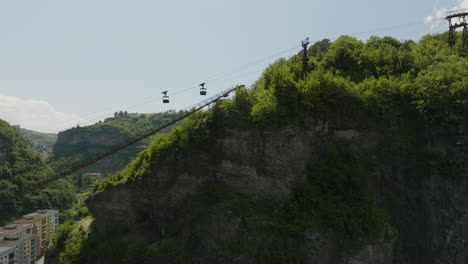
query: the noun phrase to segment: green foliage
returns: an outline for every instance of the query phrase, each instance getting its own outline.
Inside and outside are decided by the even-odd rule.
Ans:
[[[353,96],[351,92],[355,84],[349,82],[345,78],[335,75],[329,71],[317,70],[309,74],[305,79],[300,81],[298,85],[301,97],[301,107],[304,113],[310,111],[321,112],[326,111],[328,108],[340,105],[340,107],[343,107],[342,103],[346,101],[351,102]]]
[[[162,113],[145,115],[137,114],[130,114],[123,112],[116,113],[115,117],[106,119],[106,122],[100,122],[90,126],[82,127],[77,127],[60,133],[61,142],[59,142],[54,147],[53,155],[49,158],[48,162],[54,169],[58,170],[69,167],[74,164],[78,164],[82,162],[96,157],[96,155],[102,153],[119,144],[142,135],[148,132],[153,128],[175,118],[178,114],[174,111],[170,111]],[[103,173],[115,172],[123,168],[124,165],[128,163],[143,149],[152,141],[148,139],[127,148],[125,152],[120,152],[113,156],[112,166],[106,165],[106,162],[99,163],[92,167],[96,171]],[[115,142],[114,145],[105,142],[108,138],[111,142]],[[171,128],[168,128],[161,133],[167,132]]]
[[[29,148],[28,144],[17,130],[4,121],[0,120],[0,200],[14,195],[27,186],[52,175],[52,171],[43,161],[41,155],[35,152]],[[66,180],[60,180],[50,184],[38,193],[26,195],[23,199],[0,205],[0,224],[19,216],[40,209],[51,208],[62,209],[70,207],[75,198],[75,193],[72,186]]]
[[[183,250],[177,245],[176,241],[168,239],[159,241],[153,244],[148,245],[128,238],[121,234],[101,234],[84,229],[80,222],[68,221],[59,228],[57,236],[57,249],[62,248],[59,258],[61,264],[73,264],[86,263],[91,264],[95,263],[134,264],[141,263],[145,264],[158,263],[178,264],[191,263]]]
[[[438,123],[443,126],[452,126],[461,122],[466,122],[468,111],[468,60],[454,57],[450,57],[446,61],[435,64],[420,72],[415,82],[416,90],[414,93],[415,101],[417,107],[431,123]]]
[[[43,133],[30,130],[22,128],[20,128],[19,131],[32,149],[39,153],[44,154],[42,155],[47,156],[52,153],[53,146],[57,140],[57,134],[47,133]]]
[[[88,192],[82,192],[84,193],[77,194],[77,198],[74,204],[69,209],[61,211],[60,214],[60,218],[61,222],[74,221],[78,221],[88,216],[90,216],[90,213],[84,202],[89,196],[91,194]]]
[[[262,78],[258,80],[255,86],[257,88],[253,94],[253,102],[252,115],[254,121],[260,124],[267,124],[271,125],[280,123],[285,123],[286,118],[293,116],[297,111],[297,90],[295,84],[295,78],[290,63],[284,59],[280,59],[275,63],[275,67],[270,67],[265,70]]]
[[[169,134],[158,134],[149,147],[148,147],[143,151],[122,171],[111,175],[104,179],[102,183],[96,185],[95,191],[104,189],[107,185],[115,185],[119,183],[132,181],[143,175],[150,173],[152,169],[170,153],[185,150],[190,147],[198,146],[205,147],[212,138],[210,135],[209,124],[212,120],[211,113],[205,112],[199,112],[184,120],[179,126],[178,124]]]
[[[324,39],[322,40],[317,42],[312,45],[308,50],[308,55],[311,56],[315,57],[319,60],[321,60],[322,59],[324,54],[328,51],[331,45],[331,41],[328,39]]]
[[[66,241],[69,237],[75,225],[75,221],[73,220],[69,220],[59,225],[55,238],[55,241],[53,241],[54,247],[55,250],[59,252],[64,250]]]
[[[375,203],[367,185],[367,165],[360,155],[345,145],[337,145],[336,149],[331,149],[330,151],[311,163],[308,168],[308,181],[297,186],[295,194],[296,212],[300,214],[307,212],[312,215],[317,214],[323,227],[330,228],[347,239],[358,242],[363,242],[370,238],[375,238],[383,229],[386,220],[383,213]]]
[[[240,86],[236,88],[234,99],[230,100],[221,100],[214,106],[213,111],[213,115],[220,125],[224,127],[247,128],[251,127],[251,119],[250,113],[252,110],[252,104],[249,92],[244,86]]]
[[[157,263],[180,264],[188,263],[192,263],[184,250],[182,250],[175,240],[167,239],[163,239],[147,247],[144,253],[143,262],[141,262],[146,264]]]
[[[354,38],[348,36],[344,36],[339,38],[334,42],[331,45],[328,51],[325,55],[323,61],[323,66],[338,75],[348,76],[354,81],[359,81],[363,79],[363,72],[365,75],[366,71],[365,66],[362,59],[364,58],[363,51],[364,46],[362,42]]]

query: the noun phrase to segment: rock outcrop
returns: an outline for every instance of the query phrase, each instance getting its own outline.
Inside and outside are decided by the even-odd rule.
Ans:
[[[133,239],[154,242],[179,228],[187,229],[179,234],[180,241],[186,241],[192,227],[190,223],[181,226],[179,221],[189,209],[190,202],[202,196],[206,186],[214,183],[225,187],[228,192],[270,200],[289,197],[294,184],[304,178],[308,161],[312,159],[337,142],[344,140],[356,147],[372,161],[368,179],[373,194],[379,205],[389,217],[389,223],[379,238],[366,242],[357,248],[339,243],[332,233],[325,231],[304,234],[298,242],[309,263],[397,263],[396,254],[412,263],[466,263],[468,252],[465,247],[468,236],[468,184],[466,168],[462,166],[467,159],[466,149],[457,144],[457,136],[443,140],[439,136],[428,133],[419,137],[409,149],[396,142],[392,142],[379,123],[360,118],[350,118],[343,114],[324,119],[315,118],[306,126],[290,126],[276,129],[224,130],[218,134],[213,145],[208,148],[193,148],[189,151],[173,151],[155,167],[150,175],[145,175],[132,182],[107,188],[91,197],[86,203],[96,219],[96,227],[99,232],[111,232],[124,229]],[[223,213],[214,213],[202,222],[204,248],[212,246],[214,242],[228,244],[236,240],[242,231],[239,225],[240,219]],[[245,256],[231,256],[230,263],[256,263],[251,259]],[[252,235],[251,239],[261,239]]]

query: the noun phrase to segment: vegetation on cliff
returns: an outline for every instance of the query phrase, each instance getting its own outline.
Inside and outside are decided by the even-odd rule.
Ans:
[[[6,197],[18,194],[21,189],[28,185],[44,178],[53,172],[45,163],[41,155],[33,151],[28,144],[17,130],[4,121],[0,120],[0,199]],[[0,205],[0,224],[26,213],[29,213],[39,209],[50,208],[62,209],[70,207],[74,200],[75,194],[73,187],[65,180],[60,180],[51,184],[46,188],[35,194],[26,195],[23,199]]]
[[[371,37],[366,43],[345,35],[333,42],[322,40],[309,49],[309,66],[312,70],[302,77],[300,56],[279,60],[267,68],[251,91],[239,86],[234,98],[220,101],[211,110],[193,115],[166,135],[159,136],[123,170],[106,179],[94,191],[105,191],[107,187],[128,183],[148,174],[169,152],[189,150],[195,146],[209,146],[217,130],[230,128],[241,129],[258,129],[296,126],[309,129],[308,117],[312,115],[325,117],[336,111],[358,116],[365,115],[392,142],[383,150],[387,154],[405,150],[408,156],[415,153],[419,138],[430,127],[445,133],[464,131],[468,120],[468,60],[461,50],[450,49],[446,43],[446,34],[424,36],[418,43],[411,41],[402,42],[389,37]],[[125,235],[115,237],[97,233],[82,232],[79,239],[69,238],[74,248],[66,249],[61,257],[64,263],[94,263],[110,260],[120,263],[150,263],[147,258],[169,260],[165,263],[225,263],[231,256],[249,256],[259,263],[305,263],[305,257],[299,246],[305,234],[332,231],[339,241],[358,245],[383,233],[388,219],[373,199],[368,187],[368,168],[372,165],[362,154],[345,144],[335,144],[335,148],[324,150],[321,156],[310,161],[305,181],[297,183],[290,197],[280,200],[263,200],[222,191],[223,186],[213,186],[205,191],[205,196],[191,202],[191,209],[180,222],[191,226],[190,236],[182,243],[176,240],[180,234],[167,234],[165,238],[151,245],[135,246],[127,241]],[[203,220],[213,214],[222,215],[228,220],[240,219],[242,233],[236,243],[230,244],[215,243],[208,248],[200,243],[203,232],[199,231]],[[118,258],[112,252],[112,248],[120,248]],[[430,157],[428,153],[418,153],[423,157]],[[433,162],[433,158],[428,158],[424,164]],[[96,256],[96,262],[86,256]]]
[[[96,189],[101,190],[106,185],[133,179],[148,173],[148,169],[155,165],[160,157],[173,148],[181,149],[190,143],[210,137],[208,125],[216,121],[221,127],[247,128],[278,127],[294,123],[304,124],[306,115],[324,113],[332,108],[351,113],[363,112],[383,122],[390,122],[392,127],[389,131],[398,141],[410,140],[408,133],[418,124],[454,129],[467,124],[468,118],[468,59],[459,55],[459,51],[449,48],[446,42],[446,34],[424,36],[418,44],[412,41],[401,42],[390,37],[371,37],[366,43],[345,35],[332,43],[327,40],[320,41],[310,47],[309,67],[313,69],[305,78],[301,77],[301,61],[299,56],[279,60],[266,69],[251,91],[239,86],[233,99],[219,101],[212,111],[197,114],[189,118],[167,135],[158,136],[133,162],[122,171],[107,180]],[[404,128],[403,122],[407,125],[413,122],[412,128]]]

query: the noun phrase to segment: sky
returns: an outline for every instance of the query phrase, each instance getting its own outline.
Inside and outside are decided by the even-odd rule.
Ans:
[[[282,56],[288,57],[300,50],[300,41],[308,36],[312,42],[327,38],[334,40],[341,35],[350,35],[366,41],[371,35],[384,36],[389,35],[401,40],[411,39],[418,40],[422,35],[447,31],[447,22],[441,19],[446,11],[457,8],[468,8],[468,0],[361,0],[357,1],[341,0],[316,1],[312,0],[200,0],[196,1],[122,0],[34,0],[12,1],[0,0],[0,118],[11,124],[38,131],[56,133],[77,125],[90,125],[118,111],[139,112],[159,112],[174,109],[184,109],[206,98],[199,96],[197,85],[205,81],[209,96],[238,84],[251,85],[267,66]],[[171,104],[161,104],[161,91],[169,90]]]

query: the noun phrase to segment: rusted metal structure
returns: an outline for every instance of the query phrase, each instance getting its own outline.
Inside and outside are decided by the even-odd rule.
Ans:
[[[468,49],[468,9],[459,9],[457,10],[453,10],[446,13],[446,17],[445,18],[449,23],[449,44],[452,48],[455,45],[456,41],[456,37],[455,33],[458,28],[463,28],[462,39],[462,44],[465,49]]]

